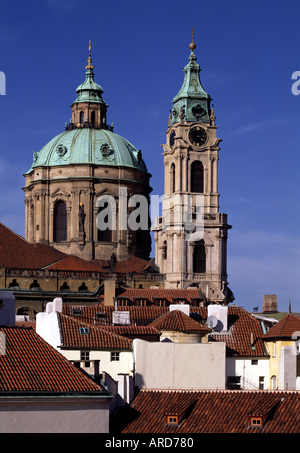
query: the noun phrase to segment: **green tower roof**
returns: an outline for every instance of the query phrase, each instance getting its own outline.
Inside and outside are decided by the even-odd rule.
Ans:
[[[97,84],[94,80],[94,75],[91,54],[91,41],[89,44],[89,52],[88,65],[86,66],[85,81],[76,89],[77,99],[73,102],[76,103],[90,102],[93,103],[101,103],[105,104],[104,99],[103,101],[102,96],[103,90],[101,86]]]
[[[185,66],[184,71],[185,75],[183,84],[180,90],[173,100],[172,117],[170,123],[171,124],[178,122],[181,115],[184,115],[184,121],[193,121],[210,122],[210,104],[211,98],[207,92],[203,88],[200,78],[200,67],[196,62],[197,59],[195,55],[196,44],[192,41],[189,47],[190,49],[189,63]]]
[[[34,151],[33,156],[33,163],[27,174],[37,167],[49,167],[56,166],[90,164],[88,165],[107,166],[130,167],[148,173],[146,165],[142,157],[141,151],[136,149],[129,141],[113,132],[113,128],[108,126],[104,123],[97,126],[86,121],[84,124],[74,124],[66,125],[66,130],[55,137],[51,140],[38,152]],[[101,96],[103,92],[102,88],[94,80],[94,76],[91,55],[91,43],[89,43],[89,53],[88,64],[86,67],[86,79],[77,89],[77,98],[75,103],[102,103],[106,106]]]

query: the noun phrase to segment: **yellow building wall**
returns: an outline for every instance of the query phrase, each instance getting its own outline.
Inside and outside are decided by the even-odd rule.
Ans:
[[[290,346],[294,345],[295,341],[293,340],[278,340],[274,341],[266,341],[265,343],[268,353],[270,357],[269,362],[269,388],[274,390],[274,375],[276,378],[276,384],[275,388],[281,389],[282,387],[280,380],[280,371],[281,349],[284,346]]]

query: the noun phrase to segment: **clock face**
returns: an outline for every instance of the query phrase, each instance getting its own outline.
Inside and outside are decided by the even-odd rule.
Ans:
[[[189,139],[191,143],[195,146],[201,146],[205,144],[207,140],[207,136],[206,132],[202,127],[198,126],[196,126],[191,129],[189,133]]]
[[[175,142],[175,134],[176,136],[175,130],[172,130],[170,134],[169,143],[170,143],[170,147],[174,147],[173,146]]]

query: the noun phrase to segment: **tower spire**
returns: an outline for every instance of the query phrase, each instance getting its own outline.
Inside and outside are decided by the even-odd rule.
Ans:
[[[87,59],[88,65],[86,67],[87,71],[89,69],[93,70],[94,66],[92,65],[91,50],[91,40],[89,40],[89,54],[88,61]]]
[[[192,27],[192,41],[189,46],[190,50],[193,51],[196,49],[196,44],[194,42],[194,27]]]

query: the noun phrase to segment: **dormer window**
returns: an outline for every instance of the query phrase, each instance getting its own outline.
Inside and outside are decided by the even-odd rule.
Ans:
[[[263,423],[262,422],[262,417],[250,417],[250,426],[255,427],[261,427]]]
[[[179,417],[176,415],[167,415],[167,424],[174,425],[178,425],[179,423]]]

